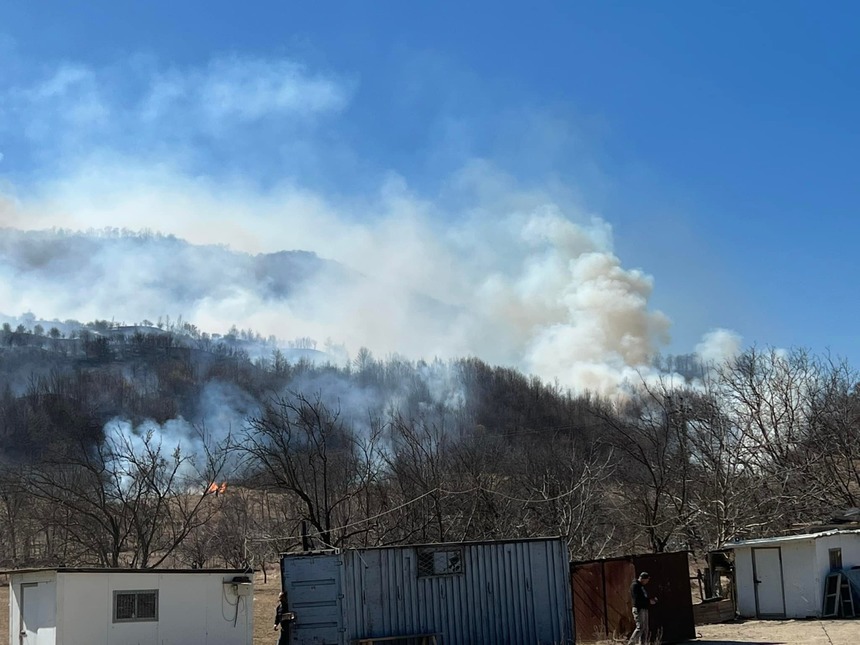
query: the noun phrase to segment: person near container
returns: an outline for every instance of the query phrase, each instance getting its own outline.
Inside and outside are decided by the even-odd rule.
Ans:
[[[646,572],[641,572],[638,577],[632,584],[630,588],[630,592],[633,608],[632,609],[636,627],[635,630],[628,641],[628,645],[647,645],[649,642],[649,610],[650,606],[656,604],[658,598],[650,596],[647,590],[647,586],[650,581],[650,575]]]
[[[280,630],[279,638],[276,645],[288,645],[290,638],[290,624],[294,619],[294,614],[288,611],[287,598],[285,592],[281,591],[278,597],[279,602],[276,608],[275,620],[274,625],[274,630]]]

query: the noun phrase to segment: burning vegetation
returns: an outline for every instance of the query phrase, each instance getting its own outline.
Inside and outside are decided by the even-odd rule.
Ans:
[[[154,333],[81,333],[63,342],[34,330],[0,330],[0,506],[7,521],[0,524],[0,558],[6,567],[65,564],[149,568],[165,564],[242,566],[270,561],[274,553],[302,546],[359,546],[563,535],[573,558],[585,559],[632,551],[708,550],[737,535],[771,534],[860,503],[860,451],[854,432],[860,417],[858,377],[849,366],[802,352],[751,349],[716,365],[691,364],[692,381],[668,374],[631,383],[613,399],[570,391],[476,359],[416,363],[395,357],[377,361],[366,349],[347,364],[290,360],[278,350],[257,358],[227,344],[204,343],[167,329]]]

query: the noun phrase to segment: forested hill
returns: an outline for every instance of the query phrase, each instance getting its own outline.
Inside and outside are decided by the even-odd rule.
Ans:
[[[0,523],[0,560],[12,565],[50,563],[154,566],[170,560],[239,562],[250,543],[264,549],[293,548],[303,521],[321,546],[564,535],[575,558],[634,551],[713,548],[734,536],[776,533],[799,523],[826,521],[835,510],[860,505],[860,444],[856,441],[860,404],[856,375],[847,367],[805,353],[753,349],[687,383],[677,376],[647,377],[612,400],[574,394],[517,372],[472,358],[418,363],[393,356],[380,361],[363,349],[347,363],[334,364],[307,339],[294,341],[293,348],[246,351],[267,344],[248,331],[215,339],[188,325],[118,327],[102,320],[69,333],[45,326],[7,325],[0,332],[0,443],[3,483],[0,503],[9,522]],[[211,481],[231,482],[221,496],[206,494]]]
[[[168,301],[192,302],[205,297],[225,296],[238,288],[253,290],[265,298],[284,298],[324,272],[330,272],[340,280],[349,279],[349,272],[338,264],[306,251],[288,251],[254,254],[241,253],[220,245],[194,245],[173,236],[150,232],[134,232],[118,229],[78,232],[60,230],[34,231],[0,228],[0,274],[12,273],[22,284],[57,285],[63,288],[89,286],[90,295],[96,295],[100,289],[115,293],[119,286],[135,286],[139,292],[157,293]],[[109,285],[96,286],[108,279]]]
[[[338,343],[347,342],[345,336],[364,319],[364,326],[354,347],[369,343],[364,332],[379,325],[363,314],[368,298],[396,304],[395,312],[425,322],[424,330],[448,327],[458,308],[407,288],[400,289],[308,251],[288,250],[266,253],[241,252],[221,245],[193,244],[170,235],[115,229],[80,232],[60,230],[28,231],[0,228],[0,284],[10,287],[3,291],[1,318],[17,328],[19,312],[32,311],[53,321],[40,323],[47,335],[54,326],[58,335],[66,336],[80,327],[75,320],[95,320],[104,316],[117,316],[116,325],[139,324],[147,332],[156,332],[155,326],[203,337],[203,332],[227,334],[227,328],[235,321],[268,335],[314,335],[322,339],[332,334]],[[155,312],[181,313],[195,321],[205,321],[209,328],[199,332],[179,322],[148,320]],[[25,313],[24,328],[34,330],[38,322]],[[238,338],[242,330],[228,332]]]
[[[161,425],[179,417],[192,426],[205,426],[216,435],[226,434],[227,429],[210,427],[215,421],[237,429],[266,402],[289,391],[321,397],[325,403],[352,419],[393,414],[411,419],[432,417],[458,438],[479,426],[494,434],[507,435],[540,429],[568,428],[583,436],[595,426],[589,413],[590,397],[579,398],[510,369],[490,366],[475,358],[454,361],[414,362],[396,356],[378,361],[366,348],[345,365],[335,365],[334,355],[318,350],[313,339],[296,339],[283,348],[248,331],[233,330],[224,336],[201,333],[191,325],[167,323],[174,331],[147,325],[116,326],[104,320],[84,325],[70,321],[68,336],[46,322],[31,327],[4,325],[0,331],[0,387],[3,393],[2,449],[8,457],[32,458],[53,444],[80,438],[93,442],[102,438],[105,425],[117,418],[135,425],[148,420]],[[212,389],[219,390],[219,400],[213,400]]]

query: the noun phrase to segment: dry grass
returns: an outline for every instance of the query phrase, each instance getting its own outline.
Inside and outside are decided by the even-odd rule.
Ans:
[[[255,578],[254,609],[254,632],[253,645],[260,645],[273,644],[277,642],[277,634],[273,629],[275,609],[277,605],[277,596],[281,589],[280,584],[280,577],[277,571],[268,575],[268,583],[264,585],[262,573],[258,573]]]

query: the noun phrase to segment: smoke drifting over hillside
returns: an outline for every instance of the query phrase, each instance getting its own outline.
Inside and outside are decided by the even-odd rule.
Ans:
[[[135,93],[120,100],[111,93],[117,72],[64,65],[51,77],[8,93],[6,113],[35,147],[55,151],[60,162],[47,164],[41,178],[0,192],[0,314],[17,315],[30,310],[42,318],[110,319],[129,322],[179,315],[202,330],[223,333],[232,325],[285,339],[304,337],[344,344],[352,354],[365,345],[378,355],[400,353],[412,358],[475,356],[575,387],[609,391],[647,365],[650,357],[668,341],[669,319],[648,305],[653,287],[650,275],[624,266],[613,250],[611,225],[583,209],[565,190],[525,187],[487,161],[467,161],[431,196],[416,194],[402,177],[393,173],[359,195],[331,197],[291,179],[262,188],[242,172],[217,176],[192,172],[197,156],[262,132],[274,133],[299,151],[313,134],[316,121],[345,109],[353,83],[311,73],[288,60],[219,59],[202,69],[170,70],[130,67]],[[231,99],[217,110],[200,99],[195,88],[214,88]],[[107,229],[150,230],[179,238],[76,232]],[[20,230],[71,230],[21,237]],[[67,138],[50,139],[51,129],[70,132]],[[255,85],[242,80],[249,74],[263,80]]]
[[[174,233],[200,245],[216,243],[230,246],[198,246],[159,236],[81,235],[57,232],[23,236],[7,228],[0,243],[0,307],[5,314],[32,311],[45,318],[108,318],[129,322],[176,314],[206,330],[225,332],[233,324],[285,339],[303,336],[345,343],[352,352],[365,345],[378,354],[399,353],[416,358],[476,355],[490,362],[512,365],[567,385],[607,389],[630,369],[643,366],[667,339],[669,320],[647,306],[653,283],[642,271],[626,269],[612,251],[610,226],[600,219],[570,212],[540,193],[510,193],[490,204],[476,201],[454,214],[412,197],[404,187],[387,188],[373,206],[374,213],[362,221],[318,199],[302,204],[302,195],[288,189],[264,196],[221,194],[190,186],[181,204],[172,199],[176,191],[146,182],[84,204],[54,189],[42,199],[17,206],[11,215],[36,225],[82,229],[112,225]],[[316,254],[248,254],[281,249],[302,249]],[[98,194],[78,184],[79,194]],[[228,218],[229,212],[253,214]],[[144,205],[135,196],[147,195]]]

